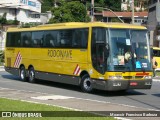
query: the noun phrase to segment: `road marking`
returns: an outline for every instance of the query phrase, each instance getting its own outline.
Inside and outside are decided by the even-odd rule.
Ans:
[[[116,118],[118,120],[133,120],[131,119],[119,117],[113,117]]]
[[[157,109],[146,108],[140,107],[130,105],[115,103],[110,102],[95,100],[91,99],[87,99],[75,97],[65,96],[67,98],[72,98],[76,99],[89,101],[103,103],[108,103],[116,105],[124,106],[128,107],[137,108],[145,109],[153,111],[157,111]],[[19,92],[31,92],[36,93],[45,94],[47,97],[48,93],[37,92],[31,91],[19,90],[7,88],[4,88],[0,87],[0,89],[3,89],[1,90],[6,89],[11,90],[15,90]],[[54,96],[62,96],[60,95],[52,95]],[[53,97],[55,98],[57,97]],[[35,98],[36,98],[36,97],[35,96]]]
[[[34,103],[37,104],[41,104],[50,106],[59,107],[66,109],[78,111],[84,111],[82,110],[68,107],[66,107],[58,105],[49,104],[45,103],[32,101],[26,100],[22,100],[14,98],[0,97],[1,98],[3,98],[13,100],[18,100],[24,102]]]
[[[0,71],[5,71],[5,70],[0,68]]]
[[[31,97],[32,99],[45,100],[60,100],[61,99],[62,100],[74,98],[74,97],[63,96],[59,95],[54,95],[50,96],[43,96]]]
[[[7,97],[1,97],[1,98],[10,99],[10,100],[18,100],[24,102],[34,103],[34,104],[43,104],[43,105],[54,106],[54,107],[60,107],[65,109],[74,110],[74,111],[83,111],[84,110],[72,108],[71,107],[64,107],[64,106],[60,106],[60,105],[53,105],[53,104],[41,103],[41,102],[29,101],[29,100],[19,100],[19,99],[15,99],[15,98],[7,98]],[[118,120],[132,120],[133,119],[123,118],[123,117],[112,117]],[[105,114],[100,114],[95,112],[89,112],[87,111],[88,113],[91,113],[96,115],[107,116]],[[85,112],[85,111],[84,111]]]
[[[156,79],[153,79],[154,82],[160,82],[160,80]]]
[[[153,111],[152,110],[156,111],[158,110],[146,108],[133,106],[116,103],[113,103],[109,102],[96,100],[88,99],[79,98],[66,96],[56,95],[47,96],[48,95],[50,94],[46,93],[42,93],[40,92],[28,91],[31,92],[45,94],[46,96],[45,96],[31,97],[34,98],[39,98],[37,97],[42,98],[44,98],[44,100],[48,99],[46,100],[53,98],[51,99],[56,99],[57,101],[57,98],[66,99],[72,98],[77,99],[91,101],[102,103],[109,103],[117,105],[132,107],[136,108],[140,108],[149,110]],[[80,111],[84,111],[83,110],[71,108],[70,107],[66,107],[58,105],[48,104],[46,103],[36,102],[28,100],[20,100],[21,101],[31,102],[32,103],[43,104],[47,105],[60,107],[72,110]],[[7,88],[4,88],[0,87],[1,90],[4,90],[2,89],[7,90],[5,89],[10,90],[15,90],[19,92],[26,91],[24,92],[29,92],[24,90],[19,90]],[[119,120],[131,120],[131,119],[120,117],[113,117]],[[14,100],[19,100],[19,99],[12,98],[2,97],[1,98],[13,99]],[[93,113],[92,111],[91,113]],[[96,112],[95,114],[97,114]]]

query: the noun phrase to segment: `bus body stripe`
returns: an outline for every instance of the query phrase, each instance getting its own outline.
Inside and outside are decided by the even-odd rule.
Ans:
[[[78,75],[79,75],[81,71],[79,67],[77,74]]]
[[[17,58],[19,54],[17,54],[14,64],[14,68],[16,66]],[[19,53],[19,52],[18,51],[18,53]]]
[[[18,52],[18,56],[16,62],[16,66],[14,67],[18,67],[20,55]]]
[[[75,69],[74,70],[73,74],[75,75],[76,70],[78,66],[78,64],[77,64]]]
[[[136,73],[136,76],[140,76],[149,75],[149,73]]]
[[[78,64],[77,65],[73,73],[75,75],[79,75],[81,71],[81,70]]]
[[[17,67],[19,67],[21,60],[21,55],[20,53],[18,59],[17,63]]]
[[[16,63],[15,67],[19,67],[18,66],[20,55],[18,52],[18,57],[16,59]]]
[[[18,68],[21,62],[22,58],[21,54],[20,53],[19,51],[16,57],[15,64],[14,62],[14,67]]]
[[[76,76],[80,68],[79,67],[79,65],[76,69],[75,74]]]

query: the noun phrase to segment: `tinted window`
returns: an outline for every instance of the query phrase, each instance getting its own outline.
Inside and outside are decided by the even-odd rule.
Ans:
[[[72,46],[72,47],[77,48],[87,48],[88,38],[88,29],[75,29],[73,32]]]
[[[80,29],[73,29],[59,30],[41,31],[25,32],[17,33],[19,32],[9,33],[7,35],[7,46],[17,47],[43,47],[56,48],[54,47],[63,48],[87,48],[88,38],[88,29],[86,28],[82,28]],[[101,37],[100,35],[99,40]]]
[[[45,32],[45,37],[43,46],[46,47],[52,47],[67,48],[87,48],[88,38],[88,29],[68,29],[66,30],[61,30],[45,31],[44,34]]]
[[[72,42],[73,30],[61,30],[60,32],[59,30],[59,34],[58,32],[60,39],[58,39],[56,40],[60,43],[60,47],[71,47],[72,46]]]
[[[20,32],[14,32],[12,33],[7,33],[7,39],[6,46],[9,47],[20,47],[21,46],[21,42],[20,38],[21,34]]]
[[[21,37],[23,47],[31,47],[31,32],[22,32]]]
[[[43,45],[45,47],[58,47],[59,45],[58,40],[57,42],[58,36],[58,32],[56,31],[46,31],[44,32],[45,36],[45,37]]]
[[[41,31],[37,31],[39,32],[32,32],[32,46],[35,47],[41,47],[43,43],[43,32]]]
[[[102,67],[104,60],[103,61],[104,48],[103,50],[104,46],[103,48],[104,44],[103,43],[106,43],[106,36],[105,29],[101,28],[93,28],[92,31],[92,40],[91,45],[92,43],[91,47],[92,63],[93,66],[97,71],[102,72],[102,68],[101,65]],[[102,43],[103,44],[96,44],[98,43]]]
[[[153,56],[158,57],[160,57],[160,50],[153,50]]]

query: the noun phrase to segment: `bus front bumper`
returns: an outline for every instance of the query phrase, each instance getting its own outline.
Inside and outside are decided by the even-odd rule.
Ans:
[[[136,89],[151,89],[152,83],[152,79],[147,79],[145,80],[92,80],[93,88],[98,89],[110,91],[117,91],[121,90]]]

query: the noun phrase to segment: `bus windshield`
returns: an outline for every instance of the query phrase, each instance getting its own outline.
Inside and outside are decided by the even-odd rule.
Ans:
[[[109,44],[110,48],[109,51],[109,56],[107,62],[107,70],[110,71],[147,71],[145,70],[150,71],[151,69],[151,61],[148,36],[146,30],[141,30],[117,29],[109,29],[109,33],[110,35],[109,40]]]

